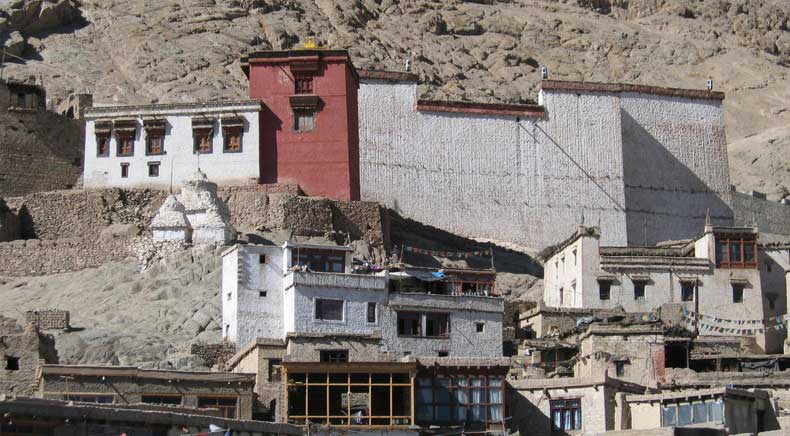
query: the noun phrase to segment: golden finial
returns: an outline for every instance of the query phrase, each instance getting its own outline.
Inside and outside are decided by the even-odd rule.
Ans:
[[[317,46],[314,41],[313,38],[314,37],[308,37],[306,41],[303,45],[303,48],[306,49],[313,49],[317,48]]]

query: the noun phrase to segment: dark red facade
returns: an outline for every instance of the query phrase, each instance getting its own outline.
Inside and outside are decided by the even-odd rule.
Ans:
[[[304,49],[306,50],[270,51],[254,53],[242,61],[249,78],[250,98],[262,100],[265,106],[260,119],[261,141],[260,175],[262,183],[297,183],[306,194],[345,200],[360,200],[359,174],[358,106],[357,101],[358,78],[346,50]]]

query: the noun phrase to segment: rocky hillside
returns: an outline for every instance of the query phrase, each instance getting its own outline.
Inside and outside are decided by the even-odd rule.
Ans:
[[[247,85],[238,63],[239,55],[250,50],[290,48],[312,35],[324,46],[350,48],[357,66],[401,69],[406,58],[413,58],[413,66],[425,83],[421,91],[429,97],[520,102],[535,99],[540,65],[548,66],[552,78],[603,81],[619,81],[699,88],[711,77],[719,90],[726,91],[728,134],[733,143],[790,122],[790,9],[783,0],[275,0],[0,0],[0,43],[28,61],[7,65],[6,74],[19,77],[40,76],[53,95],[61,98],[72,92],[92,92],[99,103],[129,103],[242,97]],[[734,152],[732,164],[738,174],[755,173],[756,177],[734,178],[745,190],[758,185],[788,187],[752,164]],[[767,152],[771,144],[759,140],[751,145]],[[786,159],[778,170],[787,172]]]

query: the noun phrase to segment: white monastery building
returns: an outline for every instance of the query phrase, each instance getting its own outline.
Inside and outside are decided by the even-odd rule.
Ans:
[[[234,185],[259,183],[259,113],[263,107],[260,101],[225,102],[101,107],[88,108],[85,112],[86,128],[85,144],[84,183],[85,188],[120,187],[146,187],[166,189],[172,186],[181,186],[182,182],[199,169],[214,182]]]
[[[442,292],[441,288],[432,287],[432,292],[400,292],[395,278],[388,275],[351,274],[351,248],[346,246],[315,245],[287,242],[283,246],[235,245],[223,253],[222,305],[224,337],[242,346],[261,338],[283,340],[295,334],[309,334],[338,336],[351,335],[380,338],[383,352],[396,356],[412,355],[418,357],[497,357],[502,355],[503,298],[476,292]]]

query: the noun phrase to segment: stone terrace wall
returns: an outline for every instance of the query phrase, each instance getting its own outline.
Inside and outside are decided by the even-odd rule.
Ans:
[[[69,328],[70,324],[70,312],[68,311],[55,309],[50,309],[46,310],[34,310],[25,312],[25,318],[27,323],[33,325],[42,330],[57,329],[64,330]]]
[[[50,274],[74,271],[99,266],[106,262],[122,260],[132,254],[129,250],[130,242],[124,239],[98,240],[95,236],[91,238],[73,238],[53,240],[18,240],[4,243],[0,243],[0,276],[24,276]]]
[[[0,244],[0,275],[16,276],[50,274],[96,267],[109,261],[117,261],[133,255],[133,245],[140,230],[145,229],[166,197],[168,192],[143,189],[130,190],[114,188],[101,190],[70,190],[43,192],[7,199],[9,205],[18,211],[22,239]],[[353,239],[363,239],[373,246],[389,245],[389,223],[385,209],[373,202],[346,202],[320,198],[297,196],[299,188],[294,185],[262,185],[243,187],[223,187],[217,193],[228,205],[233,225],[239,230],[248,231],[261,227],[273,229],[305,229],[319,232],[350,231]]]
[[[222,364],[236,353],[236,349],[235,344],[228,342],[220,342],[222,343],[210,344],[191,344],[189,352],[192,355],[198,356],[204,360],[206,366],[210,368],[219,363]]]

